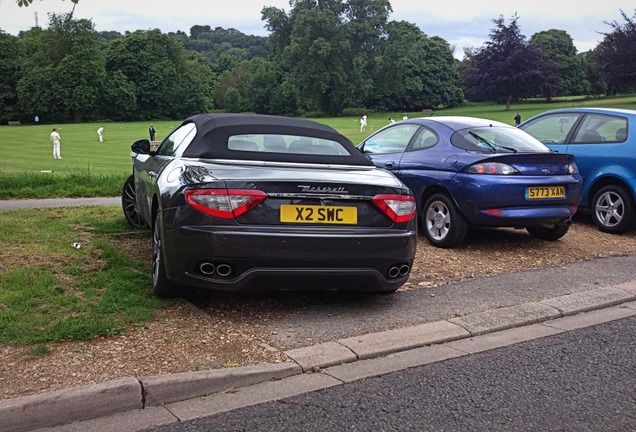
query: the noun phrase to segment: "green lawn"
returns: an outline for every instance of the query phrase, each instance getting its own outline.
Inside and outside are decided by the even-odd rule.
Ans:
[[[109,122],[106,123],[58,124],[11,126],[0,126],[0,146],[3,156],[0,166],[0,171],[7,173],[52,171],[56,173],[69,173],[80,169],[98,173],[112,174],[129,173],[131,164],[130,146],[133,141],[140,138],[148,138],[148,122]],[[61,152],[62,160],[54,160],[52,156],[52,143],[49,138],[52,127],[56,127],[61,137]],[[177,121],[153,122],[157,131],[157,139],[161,139],[180,123]],[[104,126],[104,142],[100,142],[96,132],[99,126]]]
[[[128,226],[119,207],[84,206],[71,208],[27,209],[0,212],[0,328],[0,344],[13,344],[17,345],[91,338],[121,333],[131,323],[144,322],[154,315],[156,308],[170,304],[153,296],[150,286],[151,273],[149,232],[135,230]],[[81,248],[71,247],[71,243],[79,243]]]
[[[2,157],[0,164],[0,199],[17,198],[45,198],[61,196],[82,197],[102,195],[117,196],[125,179],[131,173],[130,145],[135,140],[148,137],[147,130],[150,122],[106,122],[101,123],[24,125],[20,126],[0,126],[0,150]],[[426,112],[407,112],[408,117],[452,115],[472,116],[496,120],[513,124],[514,111],[520,111],[523,120],[548,109],[577,106],[598,106],[636,108],[636,96],[591,99],[577,98],[567,98],[548,103],[538,100],[513,105],[508,112],[503,105],[491,104],[473,104],[463,107]],[[318,118],[314,120],[330,125],[357,144],[369,134],[389,123],[389,118],[401,120],[403,112],[377,114],[369,113],[367,131],[360,133],[359,117]],[[52,156],[52,144],[48,138],[52,127],[57,127],[61,137],[61,150],[62,160],[54,160]],[[180,121],[154,121],[158,140],[163,139]],[[99,142],[96,132],[99,126],[104,126],[104,142]]]

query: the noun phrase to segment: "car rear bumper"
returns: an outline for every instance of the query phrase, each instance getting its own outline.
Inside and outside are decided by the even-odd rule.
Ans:
[[[377,229],[315,228],[288,228],[265,226],[181,226],[174,223],[174,215],[167,212],[163,216],[162,238],[167,277],[175,283],[201,288],[232,291],[289,290],[325,290],[394,291],[407,281],[414,260],[417,240],[416,230]]]
[[[577,206],[554,206],[553,207],[501,208],[496,210],[502,214],[493,215],[486,210],[479,210],[477,215],[473,217],[477,224],[485,226],[497,226],[522,227],[542,225],[549,225],[565,223],[569,223],[577,210]]]
[[[531,177],[507,178],[505,184],[496,176],[488,176],[462,175],[456,177],[451,187],[451,192],[455,198],[462,212],[471,224],[483,226],[499,226],[520,227],[564,223],[570,220],[578,208],[582,193],[581,181],[578,176],[556,176],[550,180],[540,177]],[[527,187],[543,187],[548,185],[557,185],[565,187],[565,198],[529,200],[526,195]],[[460,185],[459,180],[465,182]]]

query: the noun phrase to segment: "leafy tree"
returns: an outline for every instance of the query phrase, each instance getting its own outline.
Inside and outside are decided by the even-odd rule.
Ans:
[[[200,75],[189,75],[195,68],[199,74],[203,70],[187,63],[183,46],[172,37],[162,34],[159,29],[147,31],[136,31],[112,42],[107,52],[107,70],[111,73],[119,71],[133,84],[136,94],[136,116],[143,119],[164,118],[180,118],[186,113],[200,112],[206,110],[206,89],[207,81],[202,80]]]
[[[289,16],[281,15],[281,11],[274,8],[264,8],[263,17],[267,22],[266,26],[274,35],[272,46],[273,58],[279,63],[286,74],[288,82],[296,88],[301,102],[301,108],[312,111],[319,110],[329,114],[337,114],[344,108],[347,92],[347,87],[350,83],[349,74],[349,60],[351,53],[351,46],[341,20],[345,5],[339,0],[293,0],[289,3],[292,7]]]
[[[383,37],[386,33],[386,28],[392,8],[388,0],[349,0],[345,5],[345,14],[344,30],[351,45],[351,49],[348,78],[349,84],[346,105],[354,107],[362,106],[374,90],[373,76],[369,72],[375,56],[381,54]]]
[[[198,39],[199,35],[203,33],[210,33],[212,30],[210,26],[208,25],[203,26],[199,25],[195,25],[190,28],[190,38],[194,39]]]
[[[17,118],[18,95],[16,89],[17,84],[20,77],[20,65],[23,55],[19,39],[0,30],[0,122],[5,122]]]
[[[297,114],[298,106],[298,100],[293,88],[289,83],[284,81],[285,77],[277,65],[270,61],[255,58],[251,60],[253,72],[249,83],[248,100],[249,109],[257,113],[265,114],[284,115],[293,116]]]
[[[221,57],[225,54],[230,54],[235,55],[242,59],[248,60],[255,57],[267,58],[269,54],[267,46],[267,37],[247,35],[233,28],[227,29],[219,27],[212,29],[207,25],[203,26],[197,25],[190,28],[190,38],[184,35],[179,39],[187,50],[193,50],[204,54],[213,62],[218,62]]]
[[[633,17],[629,17],[621,9],[621,14],[626,23],[620,24],[614,21],[605,24],[609,24],[614,31],[607,33],[603,33],[605,37],[598,48],[597,59],[597,64],[601,73],[611,92],[628,91],[632,91],[636,90],[636,9]]]
[[[387,26],[387,34],[380,56],[376,56],[374,67],[374,92],[368,104],[383,110],[400,111],[410,111],[439,106],[455,106],[463,102],[463,95],[457,84],[458,80],[457,69],[449,45],[439,37],[429,38],[415,25],[404,21],[392,21]]]
[[[590,94],[595,95],[602,95],[607,94],[607,85],[603,79],[598,59],[598,54],[600,50],[600,46],[584,54],[586,67],[586,77],[591,86]]]
[[[555,63],[560,82],[560,87],[557,94],[566,96],[591,94],[591,85],[587,78],[585,57],[577,55],[577,51],[572,39],[566,31],[553,29],[536,33],[530,38],[530,44],[540,48],[545,58]]]
[[[467,59],[469,63],[464,79],[464,83],[467,93],[472,100],[487,100],[504,103],[508,111],[513,100],[539,95],[543,95],[549,100],[555,95],[559,85],[556,67],[553,62],[545,60],[539,48],[526,42],[525,37],[521,34],[518,24],[519,17],[515,15],[511,20],[509,25],[505,25],[503,17],[493,20],[495,26],[490,33],[490,40],[486,42],[484,47],[475,51],[473,55]]]
[[[135,85],[120,71],[116,71],[107,77],[98,108],[102,115],[113,120],[124,121],[134,118],[137,110]]]
[[[21,106],[26,112],[46,114],[48,118],[64,120],[71,119],[79,123],[85,115],[90,116],[94,114],[97,101],[104,86],[106,77],[103,55],[99,48],[100,41],[90,20],[73,20],[70,14],[50,14],[49,30],[36,30],[31,33],[32,40],[25,45],[33,50],[24,65],[23,77],[18,84],[18,94]]]
[[[224,100],[225,106],[226,111],[231,112],[241,112],[246,111],[246,102],[245,98],[241,95],[240,91],[236,87],[232,87],[227,90]]]
[[[232,68],[220,74],[214,95],[217,107],[234,112],[241,112],[247,109],[245,102],[248,90],[247,86],[251,78],[250,73],[244,61],[237,64]],[[233,99],[232,101],[233,105],[231,110],[226,102],[226,96],[231,91],[236,93],[236,95],[232,95]],[[243,89],[242,93],[239,89]]]
[[[185,81],[197,82],[199,96],[203,98],[202,102],[204,107],[203,109],[206,113],[214,108],[215,104],[213,96],[216,87],[218,83],[218,77],[214,70],[214,66],[204,54],[190,51],[186,53],[186,72],[190,79]]]

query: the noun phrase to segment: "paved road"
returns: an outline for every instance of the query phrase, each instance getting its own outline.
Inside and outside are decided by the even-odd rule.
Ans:
[[[156,432],[197,431],[443,431],[636,431],[636,316],[474,355],[392,373],[277,401],[262,404],[213,416],[151,429]]]

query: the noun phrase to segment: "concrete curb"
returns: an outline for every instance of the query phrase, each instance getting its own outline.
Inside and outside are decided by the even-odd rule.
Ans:
[[[98,384],[71,389],[52,392],[3,401],[0,405],[0,418],[2,418],[2,429],[6,431],[28,431],[40,427],[56,425],[111,415],[120,412],[143,408],[142,389],[138,380],[134,378],[123,378]]]
[[[139,381],[144,392],[145,400],[144,406],[156,406],[232,390],[236,388],[252,385],[266,381],[281,379],[302,373],[301,367],[294,363],[269,364],[235,368],[221,369],[191,373],[190,372],[167,375],[144,377],[140,378]]]
[[[46,426],[56,426],[136,410],[148,410],[155,406],[176,403],[253,385],[291,377],[328,367],[335,367],[366,359],[375,359],[433,345],[449,343],[449,347],[463,341],[469,342],[472,337],[547,321],[556,322],[566,316],[636,301],[636,280],[613,287],[595,289],[536,302],[502,308],[425,324],[363,335],[307,347],[290,350],[285,353],[291,361],[286,363],[138,378],[124,378],[90,386],[0,401],[0,415],[3,431],[8,432],[32,430]]]

